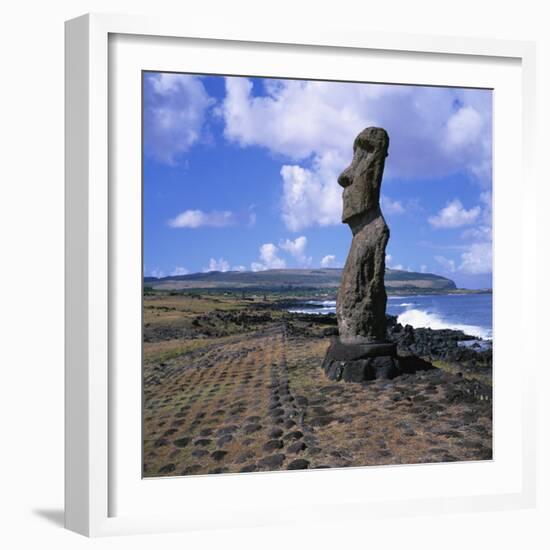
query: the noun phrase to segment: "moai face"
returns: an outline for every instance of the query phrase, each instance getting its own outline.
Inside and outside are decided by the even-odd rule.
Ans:
[[[376,213],[379,209],[380,189],[386,156],[389,144],[389,137],[383,128],[369,127],[361,132],[355,139],[353,148],[354,154],[351,164],[339,175],[338,182],[344,189],[343,196],[343,207],[342,222],[353,225],[364,216]]]

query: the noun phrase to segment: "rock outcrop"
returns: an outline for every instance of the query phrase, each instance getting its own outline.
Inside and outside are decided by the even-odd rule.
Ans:
[[[337,297],[336,312],[338,321],[339,339],[335,339],[328,351],[323,365],[328,376],[333,379],[341,379],[358,382],[379,377],[392,378],[400,372],[395,345],[386,341],[386,307],[387,297],[384,284],[386,246],[391,234],[380,209],[380,191],[386,157],[388,153],[389,137],[383,128],[368,127],[356,137],[353,146],[353,160],[338,178],[338,183],[344,188],[342,222],[348,224],[353,234],[352,242],[343,273]]]

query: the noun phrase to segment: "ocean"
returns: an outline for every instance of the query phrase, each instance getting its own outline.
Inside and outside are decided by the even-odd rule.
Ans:
[[[416,295],[398,296],[388,296],[386,313],[398,316],[398,322],[404,325],[408,324],[416,328],[448,329],[461,330],[466,334],[478,337],[487,340],[492,340],[492,294],[485,294]],[[322,314],[335,313],[336,302],[331,300],[320,301],[311,299],[300,306],[292,308],[290,312],[314,314]]]

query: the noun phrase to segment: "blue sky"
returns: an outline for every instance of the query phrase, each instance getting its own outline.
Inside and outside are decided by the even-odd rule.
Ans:
[[[258,270],[286,267],[341,267],[345,261],[352,236],[348,226],[341,224],[341,191],[336,176],[351,162],[353,138],[366,126],[384,126],[391,139],[382,188],[382,208],[391,232],[386,265],[394,268],[435,273],[452,278],[462,288],[492,287],[492,91],[471,89],[191,75],[145,72],[144,78],[144,274],[162,276],[213,270]]]

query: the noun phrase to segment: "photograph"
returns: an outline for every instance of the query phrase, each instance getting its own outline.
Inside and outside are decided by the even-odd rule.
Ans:
[[[390,83],[293,79],[277,75],[264,76],[180,73],[142,70],[142,474],[144,478],[479,461],[493,460],[493,89]]]

